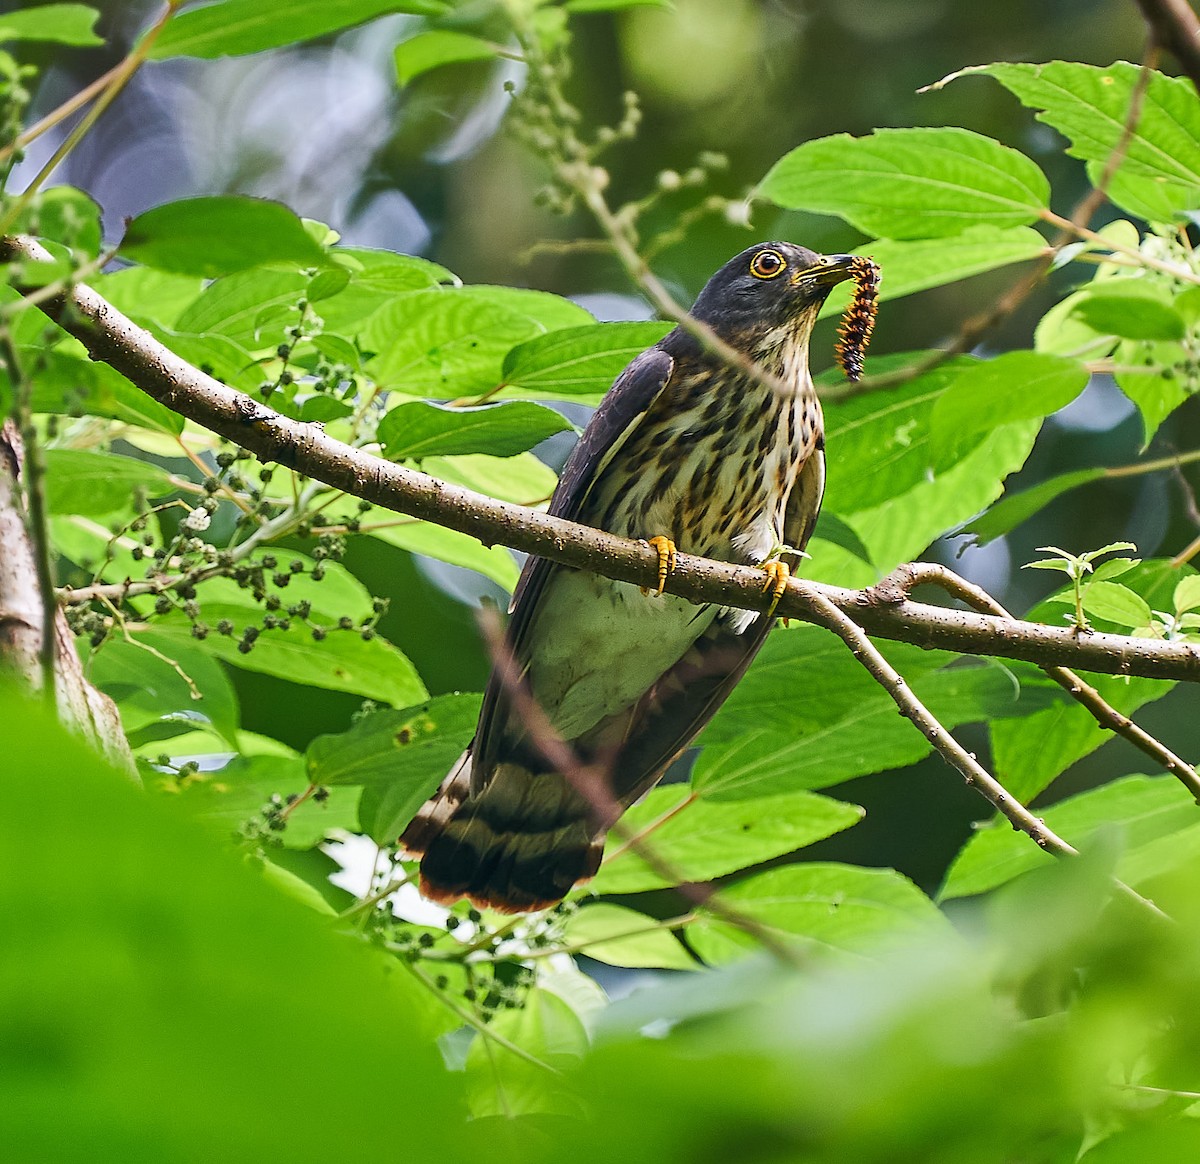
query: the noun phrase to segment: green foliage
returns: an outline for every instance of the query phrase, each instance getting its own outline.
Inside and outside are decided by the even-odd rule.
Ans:
[[[889,642],[882,651],[926,708],[975,747],[1006,788],[1084,854],[1063,864],[1002,821],[984,821],[959,848],[935,900],[900,870],[850,863],[871,787],[905,787],[932,746],[837,638],[810,625],[778,630],[702,736],[684,779],[650,791],[611,833],[599,873],[558,908],[522,919],[419,901],[399,834],[471,742],[481,697],[437,686],[430,675],[468,632],[450,591],[500,598],[519,576],[510,550],[370,505],[238,450],[153,401],[5,288],[0,289],[1,404],[33,414],[25,434],[43,460],[53,565],[88,680],[116,703],[145,791],[124,784],[34,708],[0,692],[7,953],[0,967],[0,1060],[15,1083],[0,1113],[4,1142],[30,1158],[226,1159],[309,1156],[315,1143],[394,1152],[398,1127],[418,1156],[572,1159],[1059,1162],[1157,1159],[1194,1151],[1200,920],[1193,890],[1200,845],[1193,796],[1173,779],[1076,768],[1111,735],[1042,672]],[[1026,153],[962,127],[903,128],[809,140],[777,161],[753,193],[779,207],[841,218],[837,243],[881,264],[885,305],[1031,260],[1065,269],[1026,349],[993,353],[965,326],[953,359],[925,351],[871,352],[869,380],[853,389],[824,372],[828,491],[805,576],[864,587],[951,535],[1020,541],[1055,499],[1090,501],[1108,480],[1168,469],[1164,459],[1106,470],[1099,449],[1011,487],[1051,417],[1107,372],[1137,408],[1147,444],[1200,387],[1200,263],[1181,224],[1200,211],[1200,101],[1188,83],[1150,71],[1141,117],[1128,123],[1140,68],[1055,63],[980,66],[1066,141],[1125,218],[1059,246],[1061,191]],[[599,322],[573,300],[522,287],[471,285],[425,258],[341,245],[336,231],[276,203],[234,194],[169,202],[131,220],[119,245],[128,268],[101,274],[101,210],[85,191],[59,186],[0,204],[8,225],[44,239],[54,261],[10,271],[26,287],[82,278],[183,359],[282,414],[445,481],[524,505],[546,505],[557,478],[530,450],[571,425],[550,403],[595,404],[630,360],[669,331],[668,322]],[[523,69],[509,119],[550,169],[544,204],[564,211],[608,197],[604,152],[637,133],[637,108],[586,138],[562,90],[575,15],[663,5],[648,0],[512,0],[504,4],[219,1],[169,12],[148,54],[216,59],[310,41],[390,13],[408,13],[393,59],[407,101],[490,69],[433,69],[511,57]],[[1200,640],[1200,576],[1181,560],[1109,558],[1131,542],[1024,563],[1066,582],[1025,617],[1148,640]],[[709,156],[613,211],[608,240],[654,260],[706,213],[736,218],[732,201],[706,189],[722,167]],[[92,9],[53,4],[0,17],[0,39],[95,45]],[[1099,675],[1087,681],[1127,716],[1171,692],[1168,681]],[[586,960],[647,973],[642,990],[611,1003]],[[3,147],[17,141],[21,72],[0,60]],[[1113,894],[1113,876],[1154,897],[1179,923],[1161,926]],[[396,1117],[363,1121],[363,1103],[385,1086]],[[904,826],[920,834],[943,806],[910,803]],[[86,855],[83,876],[64,874],[62,853]],[[840,315],[852,288],[840,286],[822,313]],[[677,226],[650,234],[665,204]]]

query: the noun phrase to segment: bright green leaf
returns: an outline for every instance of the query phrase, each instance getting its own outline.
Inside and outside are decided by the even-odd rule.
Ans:
[[[657,322],[621,322],[596,324],[557,330],[517,345],[505,357],[502,370],[503,382],[510,388],[526,394],[597,398],[605,393],[628,363],[643,351],[657,343],[671,329],[669,324]]]
[[[653,790],[622,817],[624,833],[639,836],[646,830],[646,841],[655,856],[667,864],[679,880],[702,882],[796,851],[854,825],[865,815],[861,807],[800,790],[736,801],[712,801],[685,786],[671,785]],[[662,887],[675,883],[646,862],[616,835],[609,835],[605,864],[587,888],[600,893],[627,893]]]
[[[1140,846],[1197,823],[1198,812],[1194,797],[1178,782],[1166,776],[1153,777],[1137,775],[1122,778],[1037,811],[1049,827],[1077,848],[1085,848],[1099,830],[1114,828],[1121,830],[1126,851],[1130,854]],[[1015,831],[1006,820],[998,820],[978,829],[954,860],[940,895],[945,900],[983,893],[1027,871],[1055,860],[1021,833]]]
[[[422,460],[426,457],[478,453],[501,457],[510,457],[528,450],[548,437],[573,427],[559,412],[531,402],[508,402],[477,407],[451,407],[420,401],[414,401],[399,405],[388,412],[378,425],[378,438],[384,446],[384,455],[391,460]]]
[[[497,46],[479,38],[454,31],[436,30],[418,34],[396,46],[394,57],[399,84],[408,85],[416,77],[443,65],[493,59],[497,56]]]
[[[1180,580],[1173,593],[1172,608],[1177,613],[1182,613],[1200,608],[1200,575],[1190,575]]]
[[[953,235],[976,225],[1017,226],[1033,222],[1048,205],[1049,186],[1040,169],[1029,158],[989,138],[962,128],[883,129],[861,139],[842,134],[806,142],[777,162],[759,186],[758,194],[788,208],[837,215],[869,234],[896,239],[929,238]]]
[[[1094,581],[1084,587],[1083,604],[1086,613],[1126,628],[1146,626],[1152,621],[1152,612],[1145,600],[1127,587],[1109,581]]]
[[[1075,488],[1099,479],[1105,475],[1105,470],[1097,468],[1079,470],[1050,478],[1030,488],[1014,494],[1008,494],[963,528],[961,532],[973,534],[977,544],[983,545],[1009,532],[1034,515],[1059,496]]]
[[[1078,361],[1031,351],[1014,351],[963,369],[934,405],[931,416],[936,463],[953,462],[953,452],[964,445],[974,448],[980,436],[1004,424],[1047,416],[1073,401],[1088,383],[1088,373]]]
[[[297,216],[281,204],[262,199],[228,195],[215,197],[191,198],[161,205],[139,215],[129,223],[120,249],[123,256],[167,271],[213,278],[272,263],[294,266],[320,266],[326,261],[325,251],[313,240]]]
[[[723,902],[763,925],[778,940],[801,939],[806,946],[858,953],[878,953],[932,932],[940,932],[947,923],[932,902],[908,880],[893,870],[824,863],[792,865],[757,874],[721,891]],[[735,960],[760,947],[757,939],[714,914],[688,926],[685,932],[690,945],[710,964]]]
[[[210,59],[222,56],[242,55],[302,42],[350,28],[389,13],[440,15],[448,6],[440,0],[294,0],[283,6],[254,0],[224,0],[187,10],[174,16],[149,51],[152,59],[161,59],[174,56],[189,56]]]
[[[479,712],[479,695],[443,695],[419,705],[401,710],[380,710],[361,719],[346,733],[319,736],[310,744],[306,756],[307,775],[312,783],[324,785],[363,785],[363,794],[358,808],[361,827],[379,844],[391,843],[440,784],[474,735]]]
[[[398,520],[393,524],[389,523],[364,530],[373,536],[401,549],[475,571],[491,579],[510,592],[514,589],[520,570],[510,550],[500,545],[487,547],[473,537],[431,523],[412,520]]]
[[[1079,302],[1074,312],[1087,326],[1098,333],[1136,340],[1179,340],[1185,337],[1186,327],[1182,316],[1167,302],[1143,294],[1128,295],[1116,293],[1116,281],[1109,281],[1106,291],[1097,291]]]
[[[697,964],[673,934],[654,919],[629,908],[602,902],[587,905],[569,917],[564,930],[564,940],[574,951],[608,964],[634,968],[654,968],[684,970],[698,970]]]
[[[92,46],[104,44],[103,39],[92,31],[99,14],[96,10],[83,4],[69,3],[53,3],[8,12],[0,16],[0,43],[16,40],[53,42],[75,46]]]
[[[75,449],[46,449],[46,498],[49,511],[54,514],[81,514],[99,517],[129,508],[135,490],[143,489],[151,499],[173,491],[166,472],[159,466],[117,454]]]

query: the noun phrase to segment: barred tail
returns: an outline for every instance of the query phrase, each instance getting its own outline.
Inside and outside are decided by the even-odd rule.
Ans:
[[[516,763],[500,763],[485,788],[471,794],[471,755],[465,752],[435,795],[408,826],[399,840],[413,855],[421,855],[420,890],[426,898],[448,904],[465,896],[478,906],[513,913],[544,909],[558,903],[577,882],[595,876],[603,853],[604,834],[596,832],[586,805],[558,773],[533,773]]]

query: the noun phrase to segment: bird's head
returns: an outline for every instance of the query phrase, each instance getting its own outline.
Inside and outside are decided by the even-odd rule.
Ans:
[[[689,314],[710,326],[723,339],[751,355],[784,342],[805,343],[820,309],[833,285],[854,277],[855,256],[843,254],[825,256],[791,243],[774,241],[755,244],[729,261],[712,276],[696,300]]]

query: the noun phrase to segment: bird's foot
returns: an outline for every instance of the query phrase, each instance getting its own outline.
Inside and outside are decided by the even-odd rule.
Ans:
[[[762,563],[762,568],[767,577],[762,590],[772,594],[772,601],[765,617],[772,617],[780,599],[784,592],[791,574],[791,570],[787,563],[777,559],[772,559]]]
[[[666,580],[670,572],[675,569],[677,549],[675,543],[668,537],[660,535],[648,539],[647,544],[655,549],[658,554],[658,584],[654,593],[656,597],[661,596],[664,592]],[[641,586],[641,591],[644,595],[649,593],[649,589]]]

